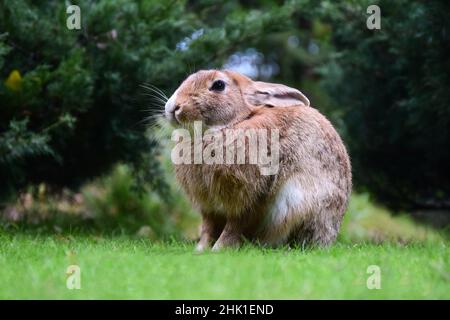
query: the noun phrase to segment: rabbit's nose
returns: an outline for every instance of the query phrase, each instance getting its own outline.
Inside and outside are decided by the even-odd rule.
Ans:
[[[176,104],[174,108],[172,114],[173,112],[173,117],[177,120],[179,120],[178,117],[182,111],[182,106],[180,104]]]
[[[176,104],[177,96],[177,92],[175,92],[169,99],[166,103],[165,106],[165,114],[166,118],[170,120],[172,122],[176,122],[176,116],[180,111],[180,106],[177,102]]]
[[[175,91],[173,95],[166,101],[165,107],[165,111],[166,115],[174,114],[173,113],[175,108],[177,104],[176,102],[177,98],[177,92]]]

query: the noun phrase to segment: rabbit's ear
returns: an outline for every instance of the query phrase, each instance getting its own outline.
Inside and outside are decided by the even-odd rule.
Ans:
[[[310,104],[309,100],[303,93],[296,89],[280,84],[276,84],[257,81],[246,87],[243,93],[248,102],[254,105],[265,105],[273,107],[287,107],[295,105],[302,105],[309,106]]]
[[[228,70],[223,71],[234,81],[241,91],[248,104],[255,105],[265,105],[273,107],[286,107],[296,105],[302,105],[309,106],[310,104],[309,99],[302,93],[299,90],[280,84],[269,83],[257,81],[253,81],[249,78],[236,72]]]

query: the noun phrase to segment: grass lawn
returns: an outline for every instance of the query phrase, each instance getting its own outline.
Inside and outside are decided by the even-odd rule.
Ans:
[[[76,235],[66,237],[55,235],[46,236],[23,233],[15,234],[0,231],[0,299],[118,299],[122,298],[143,299],[312,299],[450,299],[450,251],[447,242],[402,245],[398,244],[349,244],[341,241],[329,249],[302,250],[298,249],[280,249],[274,250],[246,247],[238,251],[228,251],[217,253],[193,254],[193,244],[180,242],[154,244],[148,240],[141,240],[128,237],[99,237]],[[66,289],[66,268],[73,263],[81,267],[81,290]],[[369,290],[366,285],[368,265],[379,265],[381,272],[381,290]]]

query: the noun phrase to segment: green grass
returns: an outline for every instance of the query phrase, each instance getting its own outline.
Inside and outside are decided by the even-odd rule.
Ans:
[[[283,248],[272,250],[248,246],[240,250],[233,250],[217,253],[193,254],[193,241],[155,242],[154,236],[122,232],[117,234],[86,229],[75,230],[65,229],[56,231],[51,228],[32,227],[23,224],[0,226],[0,299],[120,299],[326,299],[450,299],[450,254],[448,237],[413,221],[405,215],[392,215],[389,211],[370,202],[368,195],[352,195],[348,211],[344,220],[338,242],[330,248],[301,250]],[[70,290],[66,288],[66,267],[76,264],[81,268],[81,290]],[[379,265],[381,272],[381,290],[368,290],[366,283],[369,276],[366,269],[371,265]],[[198,218],[188,219],[179,214],[174,217],[180,219],[185,238],[192,238],[198,227]],[[185,207],[183,198],[179,194],[180,212]],[[58,220],[49,220],[50,225],[58,225]]]
[[[117,299],[121,298],[150,299],[315,299],[450,299],[450,258],[449,247],[444,243],[426,242],[419,244],[360,244],[356,245],[341,243],[327,249],[302,250],[298,249],[282,249],[272,250],[248,247],[239,250],[216,253],[193,254],[193,244],[189,242],[162,243],[156,244],[147,240],[124,237],[99,237],[76,235],[71,236],[16,234],[4,232],[0,235],[0,298],[5,299]],[[81,290],[66,289],[66,268],[73,263],[81,267]],[[366,285],[368,276],[366,268],[370,265],[378,265],[381,270],[381,290],[369,290]]]

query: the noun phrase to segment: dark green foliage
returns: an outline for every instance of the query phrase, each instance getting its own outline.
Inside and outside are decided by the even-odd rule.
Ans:
[[[160,177],[156,156],[158,151],[156,143],[146,137],[147,124],[141,121],[149,115],[150,104],[140,84],[151,83],[170,93],[190,71],[200,68],[220,67],[227,56],[242,45],[249,46],[255,37],[281,28],[288,23],[289,7],[274,8],[270,11],[243,11],[238,1],[229,2],[213,12],[208,0],[191,4],[184,1],[108,1],[76,1],[81,9],[82,30],[68,30],[66,26],[66,6],[64,1],[19,1],[0,1],[0,79],[5,79],[0,88],[0,195],[32,183],[46,182],[55,185],[75,186],[89,178],[109,170],[112,164],[121,161],[133,164],[138,181],[146,181],[158,189],[163,189],[164,183]]]
[[[450,5],[449,1],[378,1],[381,11],[381,30],[369,30],[365,27],[367,2],[363,1],[358,5],[349,6],[341,3],[335,6],[333,14],[327,15],[327,21],[333,25],[333,43],[339,55],[329,64],[325,74],[327,87],[343,115],[346,141],[349,145],[354,167],[354,176],[357,186],[368,189],[380,200],[394,208],[450,208],[450,21],[449,17]]]

